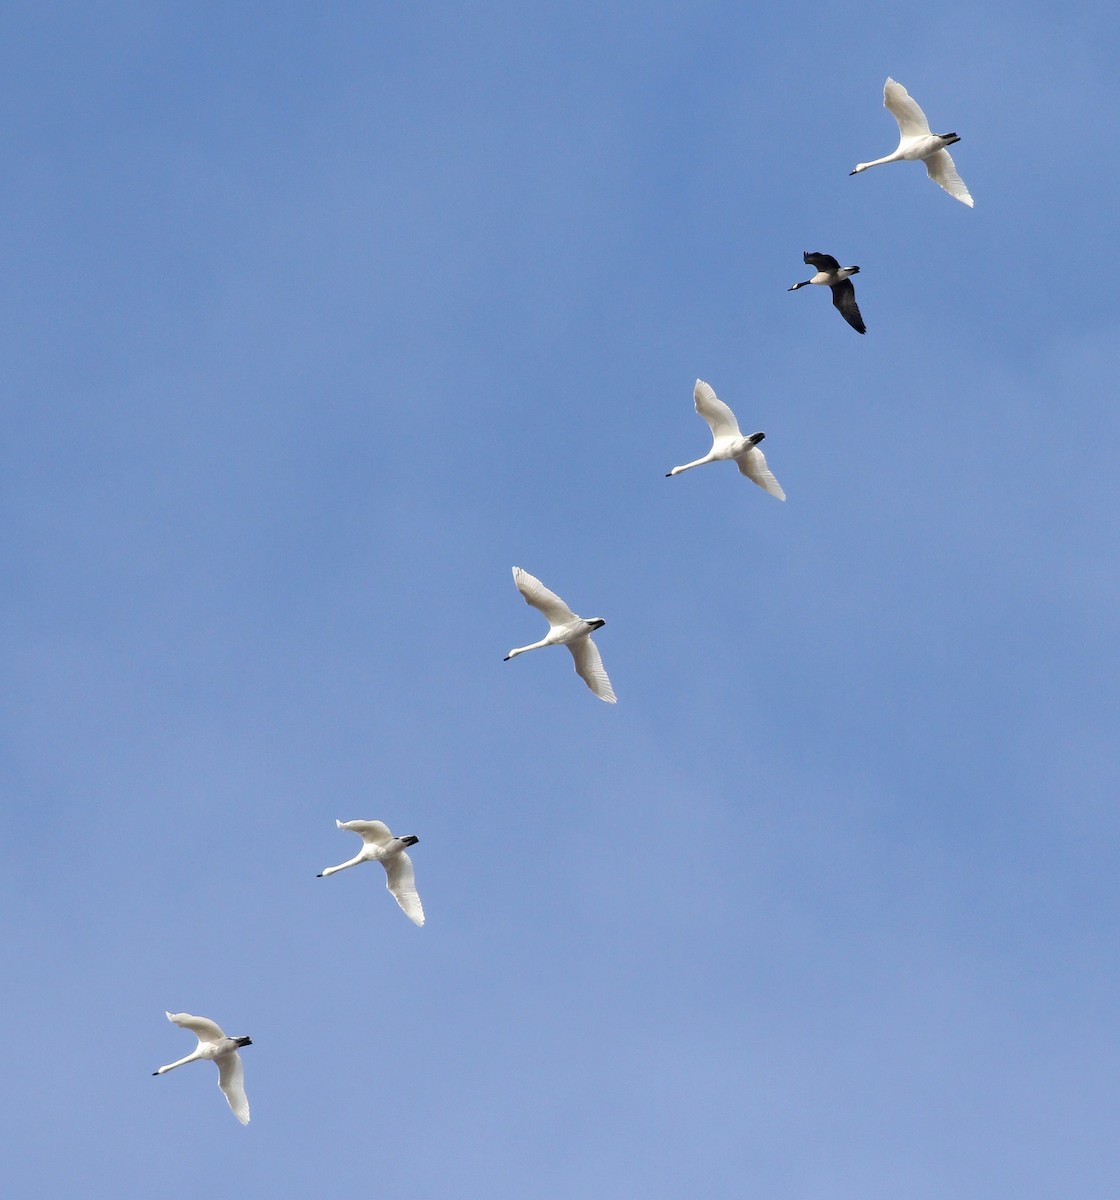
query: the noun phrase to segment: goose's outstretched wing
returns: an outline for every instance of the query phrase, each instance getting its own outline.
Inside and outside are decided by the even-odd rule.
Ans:
[[[971,194],[956,170],[952,157],[946,149],[942,149],[924,159],[930,178],[955,198],[971,208],[975,205]]]
[[[901,138],[927,135],[931,132],[929,124],[921,108],[910,96],[905,88],[888,76],[884,88],[884,104],[894,116],[898,124]]]
[[[831,285],[832,299],[834,305],[849,324],[861,334],[866,333],[866,327],[856,302],[854,286],[848,278],[838,283]]]
[[[830,255],[819,252],[803,252],[803,261],[808,265],[812,265],[820,271],[834,271],[838,269],[840,265],[838,260]]]
[[[617,699],[602,663],[600,653],[589,635],[567,644],[575,662],[575,670],[597,697],[609,703],[617,703]]]
[[[418,926],[422,926],[425,921],[423,909],[415,884],[415,874],[411,860],[405,852],[401,852],[381,861],[387,875],[387,886],[401,908],[409,918]]]
[[[528,604],[536,608],[545,615],[552,627],[566,624],[577,619],[576,615],[563,600],[544,586],[539,580],[519,567],[512,567],[513,575],[516,586]]]

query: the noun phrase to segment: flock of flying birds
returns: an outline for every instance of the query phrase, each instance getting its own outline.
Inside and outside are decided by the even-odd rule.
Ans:
[[[956,133],[933,134],[923,112],[904,87],[888,77],[884,87],[884,104],[894,115],[900,130],[899,146],[889,155],[869,162],[858,163],[849,174],[854,175],[871,167],[904,160],[925,162],[929,177],[956,199],[970,207],[974,203],[967,187],[958,174],[947,147],[961,140]],[[861,270],[858,266],[842,267],[832,255],[804,252],[803,261],[818,270],[811,278],[794,284],[787,290],[794,291],[810,284],[830,286],[834,305],[849,324],[862,335],[867,331],[855,298],[855,290],[850,277]]]
[[[610,704],[618,702],[591,633],[606,624],[603,618],[581,618],[559,597],[522,568],[513,567],[514,582],[527,603],[539,610],[549,622],[549,632],[539,641],[509,650],[506,662],[528,651],[555,645],[566,645],[573,656],[576,671],[595,695]],[[888,77],[884,87],[884,103],[898,122],[900,138],[897,150],[882,158],[857,164],[850,174],[895,161],[924,161],[930,178],[960,202],[972,207],[973,201],[946,148],[960,140],[956,133],[933,134],[922,110],[903,86]],[[787,498],[758,446],[766,434],[742,435],[735,415],[706,382],[697,379],[694,390],[695,409],[711,428],[713,444],[706,456],[669,470],[667,477],[715,461],[733,460],[742,474],[778,500]],[[368,861],[379,861],[387,873],[387,887],[405,914],[419,927],[425,920],[407,847],[419,842],[416,836],[395,837],[381,821],[336,821],[336,826],[361,835],[363,847],[355,857],[319,873],[320,879]],[[211,1060],[218,1066],[220,1087],[238,1121],[248,1125],[250,1114],[239,1048],[253,1044],[248,1036],[228,1037],[213,1020],[189,1014],[166,1012],[167,1020],[194,1033],[199,1042],[191,1054],[159,1068],[153,1075],[161,1075],[192,1061]],[[804,252],[804,262],[818,269],[810,279],[791,285],[790,292],[811,284],[831,287],[833,303],[847,322],[861,334],[866,332],[850,277],[860,271],[858,266],[842,267],[830,254]]]

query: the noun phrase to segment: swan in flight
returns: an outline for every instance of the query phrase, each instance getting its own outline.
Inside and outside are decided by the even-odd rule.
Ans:
[[[244,1071],[238,1048],[252,1044],[250,1037],[227,1037],[216,1023],[206,1018],[184,1013],[165,1012],[167,1019],[178,1026],[191,1030],[198,1037],[198,1045],[190,1055],[159,1068],[153,1075],[161,1075],[187,1063],[199,1060],[214,1060],[219,1072],[219,1086],[226,1098],[232,1111],[241,1124],[248,1125],[250,1118],[249,1104],[244,1087]]]
[[[859,266],[841,267],[837,259],[829,255],[818,252],[803,252],[803,262],[817,268],[817,273],[808,280],[796,283],[786,290],[793,291],[808,285],[826,285],[831,288],[833,304],[849,324],[862,335],[867,331],[856,301],[854,287],[849,277],[860,272]]]
[[[558,644],[567,645],[575,661],[575,670],[597,697],[609,703],[616,703],[617,699],[590,633],[606,624],[603,618],[580,618],[556,595],[529,573],[516,566],[512,568],[515,584],[527,603],[536,608],[548,619],[550,628],[547,635],[538,642],[512,650],[504,657],[507,661],[530,650]]]
[[[354,858],[335,866],[326,868],[316,876],[321,878],[368,861],[380,861],[386,872],[388,888],[405,914],[418,926],[422,926],[425,921],[422,905],[415,886],[414,868],[405,848],[418,843],[417,836],[395,837],[384,823],[377,821],[353,820],[345,822],[336,819],[336,827],[358,833],[363,841],[363,848]]]
[[[854,175],[874,166],[901,160],[924,160],[929,177],[956,199],[970,207],[974,204],[968,189],[956,171],[954,163],[946,147],[961,140],[956,133],[933,134],[924,113],[902,85],[888,77],[884,87],[884,106],[890,110],[898,123],[900,134],[899,145],[893,153],[880,159],[857,164],[850,174]]]
[[[734,460],[742,474],[773,496],[784,501],[786,494],[768,467],[764,456],[758,445],[766,435],[760,432],[744,438],[732,410],[718,398],[709,384],[697,378],[694,389],[695,410],[707,423],[712,431],[713,446],[707,455],[695,461],[673,468],[665,477],[670,477],[694,467],[715,461]]]

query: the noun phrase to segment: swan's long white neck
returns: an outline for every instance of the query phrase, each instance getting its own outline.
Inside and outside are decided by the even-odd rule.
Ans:
[[[319,873],[319,877],[326,877],[345,869],[358,865],[366,860],[366,856],[364,850],[352,859],[336,866],[328,867]]]
[[[201,1044],[191,1054],[181,1059],[161,1067],[153,1074],[162,1074],[170,1071],[178,1067],[199,1059],[203,1057]]]
[[[701,458],[680,466],[674,467],[668,474],[669,477],[698,466],[706,464],[714,460],[714,455],[710,452]]]
[[[857,164],[850,174],[854,174],[859,173],[871,167],[898,161],[902,158],[901,146],[889,155],[873,161]]]
[[[506,655],[506,661],[526,652],[551,645],[551,636],[547,635],[546,637],[535,643],[518,648],[513,649]]]

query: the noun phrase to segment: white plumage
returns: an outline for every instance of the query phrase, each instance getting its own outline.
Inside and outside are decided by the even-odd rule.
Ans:
[[[596,696],[609,703],[616,703],[617,699],[603,665],[598,649],[589,634],[606,624],[602,618],[581,618],[570,609],[568,605],[533,576],[519,567],[512,567],[514,582],[527,603],[536,608],[547,618],[550,627],[547,635],[538,642],[511,650],[505,657],[507,661],[530,650],[552,645],[566,645],[573,656],[576,671]]]
[[[735,461],[741,473],[772,496],[784,501],[786,494],[769,468],[765,457],[757,445],[766,435],[760,432],[745,437],[741,432],[736,417],[730,408],[718,398],[709,384],[697,378],[694,388],[695,411],[709,424],[713,439],[712,449],[704,457],[674,468],[665,477],[670,477],[697,466],[716,461],[729,460]]]
[[[858,164],[850,174],[856,174],[874,166],[896,161],[924,161],[930,178],[955,198],[971,208],[974,203],[967,187],[957,172],[953,160],[946,147],[961,140],[956,133],[933,134],[924,113],[902,85],[888,77],[884,86],[884,104],[894,116],[899,127],[900,141],[895,151],[883,158]]]
[[[207,1060],[215,1062],[219,1072],[219,1086],[236,1118],[245,1126],[250,1120],[249,1104],[244,1087],[244,1070],[238,1047],[252,1045],[249,1037],[227,1037],[219,1026],[210,1019],[189,1014],[166,1012],[169,1021],[196,1034],[198,1045],[190,1055],[159,1068],[153,1075],[161,1075],[192,1061]]]
[[[421,926],[425,923],[424,911],[415,884],[414,867],[404,848],[419,842],[416,836],[395,837],[383,822],[375,820],[353,820],[345,822],[336,819],[336,827],[359,834],[363,841],[362,851],[352,859],[333,867],[326,868],[316,877],[325,877],[367,861],[379,861],[384,868],[387,878],[387,887],[401,908],[414,924]]]

